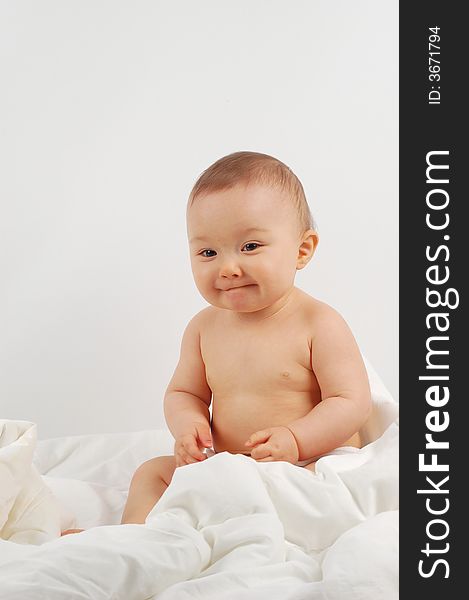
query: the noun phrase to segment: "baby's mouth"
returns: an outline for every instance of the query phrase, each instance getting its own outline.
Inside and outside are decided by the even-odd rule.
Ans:
[[[229,292],[235,290],[245,288],[252,287],[256,284],[244,284],[246,285],[234,286],[233,286],[222,291]]]

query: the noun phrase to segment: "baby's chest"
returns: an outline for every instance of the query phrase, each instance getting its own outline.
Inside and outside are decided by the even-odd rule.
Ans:
[[[274,339],[268,336],[256,335],[243,335],[239,331],[221,336],[207,336],[202,345],[202,356],[205,364],[207,381],[213,392],[223,394],[246,389],[267,389],[274,388],[301,391],[311,386],[310,351],[307,338],[293,340],[287,336],[281,336]]]

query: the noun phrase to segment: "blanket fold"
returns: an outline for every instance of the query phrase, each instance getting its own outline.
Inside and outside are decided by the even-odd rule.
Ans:
[[[25,421],[18,421],[0,420],[0,538],[13,542],[25,544],[40,544],[58,537],[60,533],[59,507],[54,497],[42,478],[32,464],[32,458],[36,443],[37,428],[35,424]]]

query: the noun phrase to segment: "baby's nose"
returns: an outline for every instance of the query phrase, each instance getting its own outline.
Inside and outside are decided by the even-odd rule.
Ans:
[[[235,278],[241,276],[242,272],[240,266],[236,261],[232,260],[225,260],[221,266],[219,272],[219,276],[223,278]]]

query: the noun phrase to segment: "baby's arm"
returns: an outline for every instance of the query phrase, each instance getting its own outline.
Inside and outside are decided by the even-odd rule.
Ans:
[[[321,455],[341,446],[363,426],[371,411],[371,396],[367,374],[359,348],[348,326],[340,315],[328,305],[320,305],[314,320],[314,329],[312,339],[312,352],[311,365],[317,379],[321,392],[321,401],[304,417],[289,423],[288,427],[295,437],[299,452],[299,460],[303,460]]]
[[[210,431],[210,417],[209,410],[212,394],[206,380],[205,369],[200,350],[200,326],[202,317],[200,312],[190,322],[185,330],[181,346],[180,359],[165,394],[164,403],[165,416],[168,426],[176,441],[175,448],[176,466],[205,459],[205,455],[201,451],[200,447],[210,447],[212,443]]]

